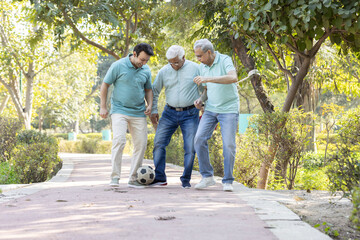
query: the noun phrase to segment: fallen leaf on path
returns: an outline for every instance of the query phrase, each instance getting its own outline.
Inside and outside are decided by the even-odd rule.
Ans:
[[[173,216],[158,216],[160,217],[155,217],[155,220],[172,220],[176,218]]]

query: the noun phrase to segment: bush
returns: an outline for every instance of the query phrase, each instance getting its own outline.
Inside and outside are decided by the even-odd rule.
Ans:
[[[255,188],[257,184],[258,178],[258,174],[260,167],[262,158],[264,160],[263,154],[265,151],[260,144],[258,136],[256,132],[249,129],[245,134],[241,136],[237,136],[237,150],[234,169],[234,174],[235,180],[243,184],[248,187]]]
[[[329,177],[331,183],[330,188],[332,192],[338,191],[342,191],[344,196],[351,198],[351,193],[354,188],[360,185],[360,123],[360,107],[359,107],[348,112],[340,119],[339,124],[341,128],[338,132],[338,136],[337,151],[330,159],[330,165],[327,173]]]
[[[48,136],[45,134],[40,133],[33,130],[26,130],[18,134],[17,141],[17,145],[14,149],[12,158],[11,159],[11,163],[14,167],[14,170],[19,178],[21,183],[25,184],[45,181],[52,177],[56,173],[55,171],[59,170],[59,164],[61,167],[61,161],[58,155],[58,143],[56,138]]]
[[[92,138],[86,138],[84,134],[81,140],[74,141],[60,140],[59,145],[59,152],[74,153],[84,153],[105,154],[111,154],[112,141],[106,141],[98,140],[96,137]],[[132,143],[131,139],[130,134],[127,134],[126,138],[127,140],[126,145],[124,149],[124,154],[131,154],[132,150]],[[152,155],[151,158],[152,160]]]
[[[329,166],[327,173],[329,177],[330,181],[330,189],[332,192],[341,191],[343,192],[343,196],[351,198],[350,192],[351,194],[352,189],[360,184],[360,154],[351,151],[345,147],[340,149],[338,153],[337,153],[330,159],[331,163]]]
[[[22,130],[17,136],[17,144],[27,144],[42,143],[46,142],[51,144],[54,145],[58,145],[57,139],[44,133],[39,132],[34,130]]]
[[[315,169],[317,169],[323,166],[324,164],[324,154],[317,153],[311,152],[307,152],[303,155],[302,162],[302,167],[308,170]]]
[[[354,224],[358,231],[359,230],[360,232],[360,187],[355,187],[352,191],[352,197],[353,209],[352,213],[350,217],[350,219]]]
[[[18,132],[21,128],[22,127],[22,123],[16,119],[6,118],[0,117],[0,162],[4,162],[9,160],[11,157],[11,153],[16,144],[16,136]]]
[[[145,159],[153,159],[153,154],[154,142],[155,134],[148,134],[147,141],[147,146],[144,156]]]
[[[12,161],[15,167],[15,171],[20,179],[21,183],[26,184],[31,183],[42,182],[48,180],[52,175],[54,169],[61,161],[57,154],[57,146],[54,146],[49,143],[35,143],[33,144],[28,144],[18,145],[14,150],[14,155]]]
[[[97,143],[96,154],[111,154],[112,142],[110,141],[100,141]],[[124,151],[124,153],[129,153],[129,151],[126,146],[128,146],[128,144],[126,144]]]
[[[84,153],[88,153],[92,154],[96,153],[98,140],[94,139],[91,139],[85,138],[81,140],[80,148],[80,152]]]
[[[0,165],[0,184],[16,184],[20,182],[20,181],[14,169],[14,166],[12,165],[8,162],[1,162]]]
[[[298,174],[296,178],[295,183],[294,189],[303,190],[329,190],[329,180],[325,172],[325,170],[321,169],[309,169],[303,168],[298,170]]]

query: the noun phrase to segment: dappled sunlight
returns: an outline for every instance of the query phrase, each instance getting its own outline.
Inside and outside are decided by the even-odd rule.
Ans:
[[[179,178],[182,173],[182,169],[167,168],[168,182],[167,187],[149,187],[142,189],[127,188],[129,172],[129,158],[124,158],[119,188],[108,187],[111,167],[108,159],[96,158],[90,160],[88,155],[72,159],[74,167],[69,178],[64,182],[48,182],[41,184],[33,184],[33,191],[23,195],[18,198],[0,204],[0,210],[6,219],[0,218],[0,239],[49,239],[53,238],[62,239],[86,239],[129,239],[137,239],[137,233],[141,232],[152,239],[156,233],[156,239],[171,239],[169,233],[178,232],[179,227],[188,229],[184,234],[199,236],[205,231],[215,238],[223,238],[223,228],[218,228],[224,224],[224,219],[231,220],[237,227],[230,233],[226,232],[225,235],[234,237],[245,232],[250,235],[254,233],[251,229],[258,228],[265,232],[264,224],[254,215],[254,211],[243,202],[233,193],[226,193],[222,191],[222,185],[218,183],[216,185],[203,190],[183,189]],[[200,181],[200,175],[194,175],[191,182],[193,186]]]

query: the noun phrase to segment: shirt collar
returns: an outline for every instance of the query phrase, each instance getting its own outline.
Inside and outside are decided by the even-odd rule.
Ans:
[[[130,58],[133,54],[131,53],[129,53],[126,59],[127,59],[126,63],[127,61],[127,65],[129,68],[133,68],[136,69],[134,65],[131,63]],[[144,65],[140,68],[137,69],[144,69],[142,68],[146,65]]]
[[[216,55],[214,60],[211,66],[207,66],[206,64],[206,66],[210,68],[219,62],[220,58],[220,55],[218,51],[215,51],[215,53]]]

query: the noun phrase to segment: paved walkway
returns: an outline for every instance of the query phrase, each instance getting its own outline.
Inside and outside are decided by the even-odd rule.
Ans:
[[[104,239],[108,240],[117,239],[140,239],[155,240],[190,239],[203,240],[215,239],[270,240],[274,239],[287,240],[307,239],[326,240],[330,238],[300,220],[298,216],[276,201],[282,196],[272,195],[265,191],[247,189],[240,184],[234,183],[234,193],[222,192],[221,178],[217,178],[217,184],[205,190],[181,189],[179,178],[182,172],[182,168],[167,164],[168,186],[142,189],[131,189],[126,187],[129,171],[130,162],[129,157],[125,157],[123,164],[122,177],[119,188],[112,188],[108,187],[110,168],[110,155],[64,154],[60,154],[65,163],[62,169],[50,182],[28,185],[0,185],[3,192],[0,196],[0,239],[74,239],[79,240]],[[194,171],[192,185],[200,181],[200,174]],[[144,163],[152,165],[151,160]]]

